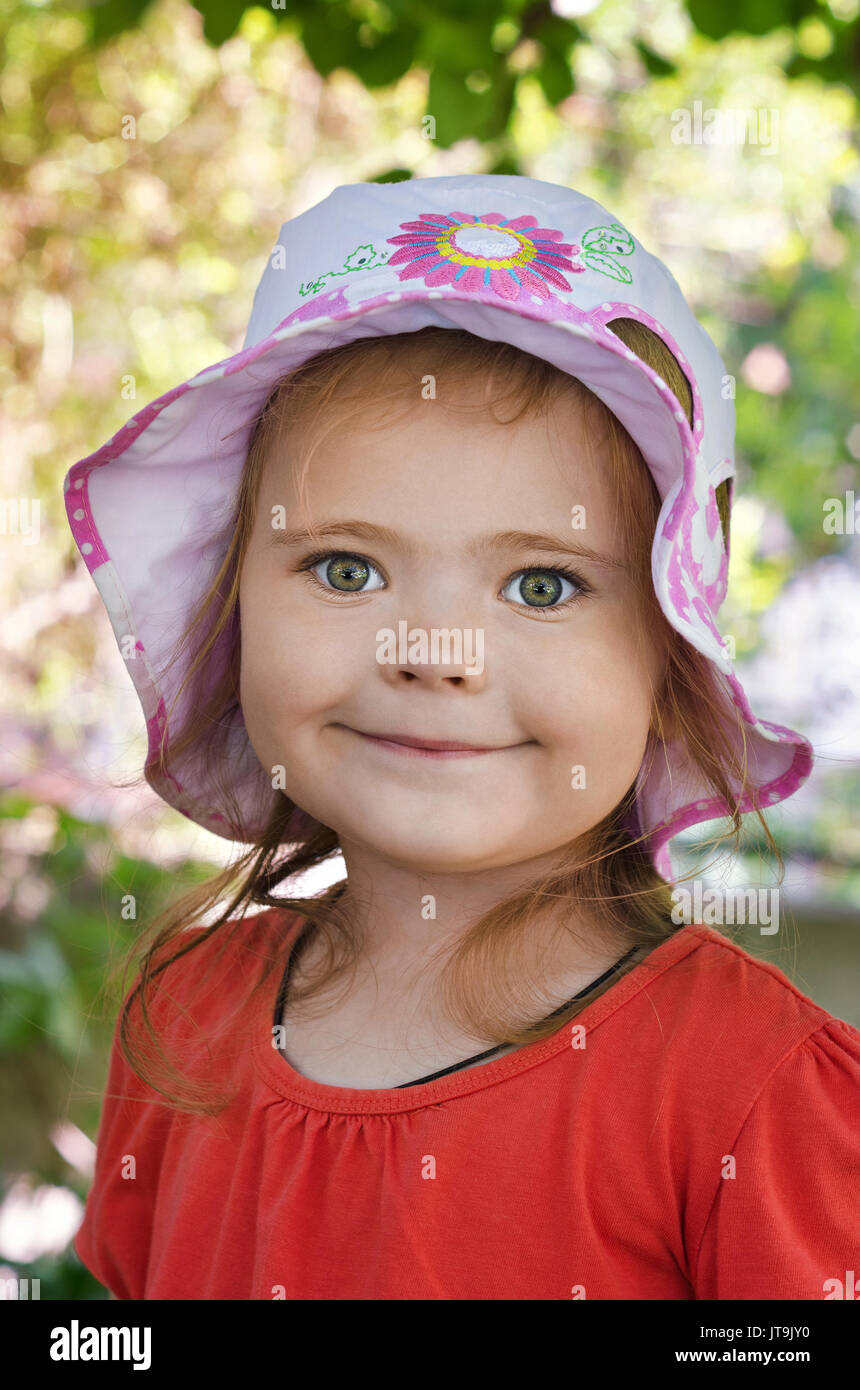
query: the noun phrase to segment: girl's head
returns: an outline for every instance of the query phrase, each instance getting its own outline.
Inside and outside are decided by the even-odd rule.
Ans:
[[[420,332],[359,340],[318,355],[277,384],[255,424],[239,488],[228,553],[185,639],[196,644],[186,707],[195,712],[166,753],[164,771],[188,770],[190,760],[225,770],[226,733],[241,719],[260,763],[279,792],[264,842],[274,847],[328,828],[334,848],[356,841],[430,872],[493,868],[566,854],[585,861],[622,827],[627,847],[634,849],[636,780],[670,740],[682,739],[711,787],[731,805],[728,774],[738,774],[732,740],[725,740],[709,663],[666,622],[650,580],[650,552],[661,500],[639,450],[611,412],[578,380],[519,350],[451,329],[426,328]],[[689,417],[692,396],[682,371],[659,338],[634,320],[617,320],[613,330],[665,376]],[[377,733],[485,745],[495,750],[485,756],[442,760],[405,758],[362,737]],[[216,642],[231,642],[226,674],[213,690],[208,659]],[[234,825],[248,843],[240,806],[232,799]]]

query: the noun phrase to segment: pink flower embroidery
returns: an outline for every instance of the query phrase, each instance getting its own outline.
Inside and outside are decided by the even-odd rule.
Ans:
[[[399,280],[421,277],[427,286],[453,285],[468,292],[489,288],[504,299],[513,301],[530,294],[547,300],[554,291],[570,291],[571,286],[561,272],[578,273],[586,268],[569,259],[579,254],[581,247],[563,241],[561,231],[539,227],[535,215],[522,215],[509,221],[500,212],[478,216],[461,212],[424,214],[420,219],[400,224],[403,234],[389,238],[387,242],[400,248],[389,258],[389,266],[401,266]]]

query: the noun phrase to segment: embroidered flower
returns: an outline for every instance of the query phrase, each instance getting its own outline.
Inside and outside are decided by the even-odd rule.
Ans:
[[[577,273],[586,269],[570,259],[580,253],[580,247],[563,241],[561,231],[540,227],[534,215],[523,215],[509,220],[499,213],[488,213],[481,216],[461,212],[424,214],[419,220],[400,223],[402,234],[387,239],[389,243],[399,248],[389,259],[388,265],[403,267],[397,272],[401,281],[419,277],[429,286],[453,285],[468,292],[490,289],[504,299],[515,301],[529,294],[547,300],[554,291],[570,291],[571,287],[562,272]]]

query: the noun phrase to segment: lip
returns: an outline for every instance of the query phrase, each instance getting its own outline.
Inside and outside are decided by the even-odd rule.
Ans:
[[[486,755],[512,748],[520,745],[492,746],[476,745],[450,740],[440,740],[396,734],[373,733],[352,729],[359,736],[382,747],[386,747],[404,756],[439,758],[465,757]]]

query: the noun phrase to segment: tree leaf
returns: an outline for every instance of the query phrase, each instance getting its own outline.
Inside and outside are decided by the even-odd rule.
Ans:
[[[152,0],[98,0],[90,7],[91,27],[90,31],[92,48],[98,48],[112,38],[121,33],[138,26],[144,13],[148,8]]]

